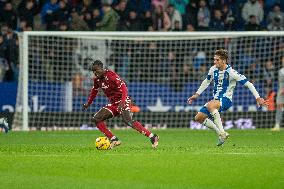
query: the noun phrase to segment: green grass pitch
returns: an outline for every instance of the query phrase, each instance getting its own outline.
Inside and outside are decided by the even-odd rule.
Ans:
[[[153,150],[148,139],[133,130],[121,130],[113,132],[122,140],[122,145],[112,150],[104,151],[96,151],[94,143],[96,138],[103,135],[97,131],[72,131],[42,132],[38,131],[30,132],[13,132],[6,134],[0,132],[0,189],[10,189],[29,188],[33,189],[48,188],[62,188],[128,189],[157,189],[161,188],[172,189],[180,189],[184,188],[197,189],[202,188],[233,189],[237,188],[244,189],[259,189],[264,188],[271,189],[284,188],[284,132],[272,132],[268,130],[230,130],[231,138],[221,147],[216,146],[217,139],[214,132],[208,130],[200,131],[185,129],[168,129],[155,131],[160,135],[160,142],[157,150]]]

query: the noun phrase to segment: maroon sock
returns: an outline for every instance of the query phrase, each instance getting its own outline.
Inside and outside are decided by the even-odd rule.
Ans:
[[[134,128],[141,133],[146,136],[147,136],[148,138],[151,133],[149,130],[144,127],[143,127],[141,123],[137,121],[136,120],[133,124]]]
[[[100,122],[96,124],[97,128],[107,137],[110,139],[114,136],[110,130],[109,130],[104,122]]]

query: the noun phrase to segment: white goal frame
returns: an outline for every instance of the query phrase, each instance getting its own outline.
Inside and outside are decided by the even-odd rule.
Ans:
[[[29,65],[28,59],[29,53],[29,40],[28,40],[30,36],[64,36],[68,37],[77,36],[83,36],[86,38],[90,38],[94,39],[98,38],[109,39],[119,39],[117,40],[126,39],[137,39],[150,40],[154,39],[165,40],[176,40],[190,38],[199,39],[206,38],[206,39],[230,37],[230,38],[237,37],[260,36],[284,36],[284,31],[277,31],[273,32],[269,31],[251,32],[58,32],[36,31],[30,31],[19,34],[21,36],[20,45],[20,61],[22,75],[22,85],[19,87],[22,87],[22,119],[22,130],[27,131],[29,130],[28,116],[28,97]],[[148,39],[144,39],[145,36]]]

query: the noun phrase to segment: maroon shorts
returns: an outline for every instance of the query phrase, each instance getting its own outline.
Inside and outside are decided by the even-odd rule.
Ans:
[[[111,103],[113,104],[108,104],[102,108],[109,110],[112,113],[113,117],[114,117],[121,114],[121,113],[118,109],[118,108],[120,101],[119,102]],[[125,105],[123,109],[124,110],[131,111],[131,101],[130,97],[127,97],[125,101]]]

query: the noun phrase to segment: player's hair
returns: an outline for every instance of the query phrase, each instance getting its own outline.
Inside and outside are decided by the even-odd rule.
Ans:
[[[228,60],[228,51],[224,49],[219,49],[215,51],[215,55],[217,55],[223,60],[229,61]]]
[[[95,66],[99,66],[99,67],[103,68],[103,64],[102,61],[98,60],[94,60],[89,67],[89,70],[92,71],[93,71],[93,67]]]

